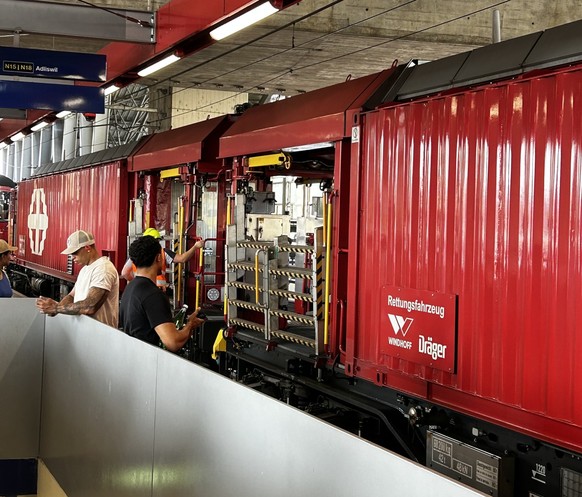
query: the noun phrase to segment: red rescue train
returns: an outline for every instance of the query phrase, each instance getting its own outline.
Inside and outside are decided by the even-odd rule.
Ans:
[[[71,259],[60,255],[68,234],[80,227],[94,232],[98,246],[121,270],[130,241],[152,225],[162,232],[166,246],[181,252],[202,238],[205,247],[187,267],[170,267],[170,295],[175,305],[202,306],[210,318],[188,346],[187,357],[494,496],[582,496],[582,289],[582,22],[575,23],[425,64],[410,63],[324,89],[148,137],[118,148],[43,167],[16,188],[12,241],[19,249],[12,277],[17,291],[58,296],[70,287],[77,271]]]

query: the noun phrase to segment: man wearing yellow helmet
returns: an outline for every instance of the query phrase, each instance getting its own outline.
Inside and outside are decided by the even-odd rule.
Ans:
[[[144,231],[143,236],[151,236],[159,240],[161,239],[161,235],[157,229],[149,227],[151,228],[148,228]]]
[[[161,248],[162,258],[162,270],[157,279],[157,285],[161,290],[165,291],[168,284],[166,278],[166,268],[173,263],[187,263],[194,255],[196,250],[203,246],[203,241],[199,241],[187,251],[180,254],[172,251],[166,248]],[[134,279],[137,271],[136,267],[131,260],[128,258],[121,272],[121,277],[127,280],[128,282]],[[150,236],[158,240],[163,239],[160,233],[156,228],[149,227],[143,232],[143,236]]]

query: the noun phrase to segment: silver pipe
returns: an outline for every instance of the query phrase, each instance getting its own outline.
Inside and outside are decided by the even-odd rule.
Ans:
[[[495,9],[492,14],[492,42],[497,43],[501,41],[501,24],[500,11],[497,9]]]

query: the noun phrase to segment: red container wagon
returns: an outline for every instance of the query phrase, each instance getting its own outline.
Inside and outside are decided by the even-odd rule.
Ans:
[[[494,496],[582,496],[582,367],[577,359],[582,352],[582,329],[578,317],[582,302],[582,154],[580,144],[582,133],[582,21],[573,24],[426,64],[401,67],[371,93],[362,92],[342,113],[326,113],[328,101],[348,92],[350,82],[255,109],[244,116],[221,138],[221,154],[231,168],[230,199],[233,216],[228,218],[226,370],[240,379]],[[288,175],[297,187],[319,181],[328,215],[321,226],[300,213],[295,230],[286,226],[285,216],[294,217],[296,204],[288,195],[287,183],[277,191],[277,175]],[[324,125],[333,114],[346,127],[339,137]],[[257,200],[270,201],[282,211],[257,211]],[[276,219],[279,232],[267,222]]]
[[[19,183],[17,194],[16,227],[13,241],[18,248],[16,261],[20,269],[15,271],[15,287],[24,294],[39,293],[56,297],[67,292],[67,286],[72,286],[80,269],[74,265],[72,258],[59,253],[66,247],[67,236],[76,230],[83,229],[93,233],[99,252],[110,257],[118,269],[123,265],[127,252],[126,247],[128,204],[128,190],[127,157],[140,145],[139,141],[134,143],[77,158],[43,166],[38,171],[36,175]]]
[[[8,240],[9,232],[8,234],[10,203],[10,195],[11,187],[5,186],[0,185],[0,239]],[[0,175],[0,181],[4,178],[9,179]]]
[[[486,492],[500,489],[514,461],[518,471],[513,483],[515,495],[580,495],[582,447],[582,327],[579,316],[582,305],[582,201],[582,68],[581,64],[523,75],[509,80],[395,105],[363,115],[359,125],[360,141],[352,146],[359,159],[358,174],[352,182],[348,315],[344,360],[347,373],[412,395],[400,398],[409,410],[410,424],[443,425],[434,420],[435,406],[446,407],[451,422],[459,412],[487,422],[467,421],[465,429],[430,431],[427,436],[427,463]],[[508,58],[501,55],[505,49],[518,69],[546,65],[556,39],[567,39],[568,31],[580,33],[579,23],[486,49],[500,56],[499,68],[507,71]],[[449,59],[459,84],[476,71],[484,52],[471,54],[459,64]],[[473,460],[480,449],[500,455],[499,480],[490,477],[495,472]],[[554,63],[580,56],[579,49],[566,43],[552,58]],[[419,90],[425,80],[419,74],[400,90],[401,95]],[[525,435],[512,437],[495,427],[501,426]],[[518,452],[537,454],[523,459]]]

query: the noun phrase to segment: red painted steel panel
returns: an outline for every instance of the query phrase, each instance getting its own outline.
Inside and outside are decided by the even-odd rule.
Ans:
[[[191,35],[209,28],[223,19],[250,5],[261,3],[256,0],[232,0],[217,2],[197,2],[195,9],[191,0],[173,0],[158,10],[157,19],[158,24],[157,37],[157,46],[166,48]]]
[[[220,157],[225,158],[282,149],[281,148],[341,140],[351,132],[351,123],[346,123],[346,111],[360,108],[389,76],[394,70],[388,70],[378,73],[279,101],[248,109],[220,140]]]
[[[65,279],[74,280],[67,272],[67,256],[59,254],[65,248],[68,235],[78,229],[84,229],[94,234],[98,251],[111,253],[112,260],[119,269],[125,260],[127,227],[127,176],[124,165],[119,162],[27,180],[18,183],[17,241],[19,247],[18,260],[27,266],[47,268],[49,274],[57,275]],[[75,266],[75,275],[81,269]],[[44,236],[44,244],[34,242],[41,241]]]
[[[378,372],[396,371],[433,383],[436,400],[510,426],[509,412],[521,419],[521,431],[537,433],[538,415],[547,416],[542,438],[566,441],[576,425],[578,438],[564,442],[575,450],[582,451],[582,361],[576,359],[582,355],[582,130],[582,70],[576,69],[525,80],[519,80],[448,96],[395,106],[365,115],[362,130],[362,165],[358,203],[352,206],[352,214],[360,225],[351,254],[357,287],[352,288],[355,318],[347,322],[358,323],[349,363],[357,364],[359,375],[378,382]],[[458,295],[458,374],[454,375],[381,353],[391,330],[380,326],[386,306],[380,301],[384,285]]]
[[[139,150],[132,158],[130,164],[130,170],[135,171],[161,169],[191,162],[208,161],[214,161],[218,153],[218,137],[229,127],[233,120],[233,116],[222,116],[153,135]]]
[[[381,291],[381,329],[388,330],[387,340],[380,341],[380,355],[392,356],[419,364],[450,372],[455,372],[456,328],[456,296],[442,293],[388,286],[382,286]]]

